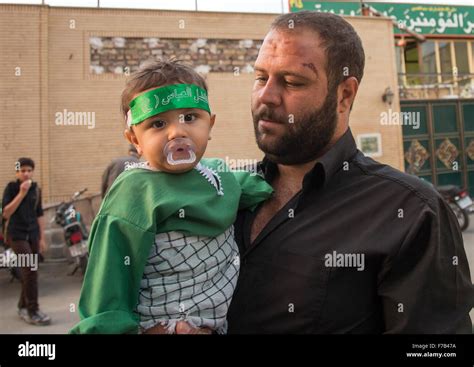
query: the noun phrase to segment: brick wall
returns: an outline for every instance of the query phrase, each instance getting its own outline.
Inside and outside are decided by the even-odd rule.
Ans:
[[[207,73],[212,72],[253,73],[253,66],[263,41],[247,39],[237,40],[210,39],[202,38],[198,39],[162,38],[151,37],[143,38],[103,37],[89,37],[90,49],[90,72],[94,74],[112,73],[117,74],[124,74],[136,71],[141,63],[149,59],[160,57],[170,58],[175,57],[192,64],[198,72]]]

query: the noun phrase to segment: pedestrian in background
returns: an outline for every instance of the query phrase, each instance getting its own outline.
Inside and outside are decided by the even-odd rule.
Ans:
[[[44,223],[43,210],[41,202],[41,192],[38,184],[32,180],[34,172],[35,164],[31,158],[20,158],[16,164],[16,181],[9,182],[4,191],[2,203],[2,215],[5,221],[4,230],[6,234],[5,239],[9,245],[17,255],[24,254],[39,257],[40,252],[44,252],[45,248],[44,235]],[[18,314],[26,322],[36,325],[48,325],[51,321],[49,316],[40,311],[38,301],[38,282],[37,267],[27,266],[20,266],[22,287],[18,307]]]
[[[107,192],[112,185],[115,180],[126,168],[127,164],[136,163],[140,162],[140,156],[134,146],[130,144],[128,151],[128,156],[117,158],[112,161],[107,167],[104,172],[102,178],[101,193],[103,199]]]

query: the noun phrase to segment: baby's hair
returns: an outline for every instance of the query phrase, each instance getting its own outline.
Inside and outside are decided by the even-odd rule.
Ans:
[[[202,88],[207,91],[208,89],[207,84],[204,78],[190,66],[185,64],[178,59],[159,60],[150,60],[143,63],[137,71],[133,73],[127,81],[121,96],[121,112],[126,120],[129,109],[129,105],[134,95],[149,89],[171,84],[194,84]]]

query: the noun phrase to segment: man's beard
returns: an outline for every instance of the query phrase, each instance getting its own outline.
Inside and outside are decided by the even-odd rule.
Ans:
[[[308,113],[297,116],[293,122],[289,122],[289,117],[279,115],[273,110],[267,106],[263,106],[257,111],[252,111],[255,133],[258,146],[265,154],[267,158],[276,163],[287,165],[301,164],[309,162],[316,159],[324,153],[334,134],[337,123],[337,88],[329,92],[323,106]],[[258,130],[258,120],[268,120],[278,122],[286,125],[285,133],[269,142],[264,142],[262,138],[263,133]]]

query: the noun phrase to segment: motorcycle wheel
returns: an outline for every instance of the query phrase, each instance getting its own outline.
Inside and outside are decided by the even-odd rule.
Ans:
[[[463,231],[468,228],[469,224],[469,215],[467,211],[465,210],[460,209],[456,204],[450,203],[450,206],[455,214],[459,224],[461,231]]]

